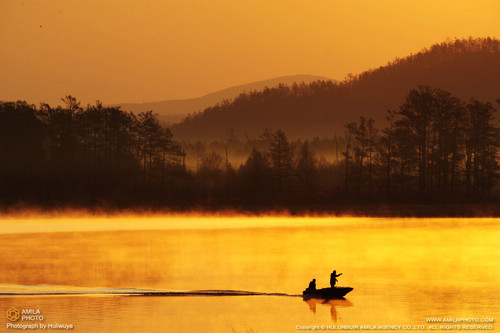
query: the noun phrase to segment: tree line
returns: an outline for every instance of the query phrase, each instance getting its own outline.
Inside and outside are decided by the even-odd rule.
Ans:
[[[472,100],[466,103],[443,90],[426,86],[410,90],[399,109],[387,111],[385,128],[379,129],[373,119],[362,117],[357,121],[346,124],[343,136],[328,140],[290,141],[284,131],[266,129],[259,138],[242,143],[228,130],[228,139],[220,143],[222,150],[200,150],[197,143],[196,167],[186,167],[186,159],[191,153],[186,142],[176,142],[170,130],[162,125],[152,111],[135,114],[113,107],[104,107],[101,102],[83,107],[72,95],[63,98],[64,106],[52,107],[44,103],[37,107],[21,101],[0,103],[0,156],[4,156],[0,168],[0,200],[5,208],[21,203],[49,208],[62,205],[74,207],[152,207],[176,209],[245,209],[255,210],[281,208],[305,210],[327,210],[334,205],[356,203],[477,202],[494,202],[500,198],[498,185],[500,132],[494,117],[495,109],[491,103]],[[234,163],[231,157],[236,147],[250,144],[251,153],[240,163]],[[318,147],[321,142],[331,144],[333,160],[317,154],[311,147]]]
[[[132,196],[150,198],[149,190],[159,191],[168,189],[171,176],[182,171],[179,167],[180,148],[174,141],[170,129],[162,127],[155,114],[151,111],[136,115],[123,111],[116,107],[104,107],[101,102],[83,108],[74,97],[68,96],[63,99],[65,106],[53,108],[43,103],[39,108],[22,101],[4,103],[0,105],[0,154],[4,158],[0,168],[0,194],[2,202],[8,205],[17,202],[37,203],[44,206],[65,202],[85,206],[103,204],[110,202],[129,202]]]
[[[351,150],[349,142],[345,152],[346,190],[355,189],[358,193],[362,190],[371,192],[373,180],[378,181],[377,188],[386,192],[409,193],[447,197],[466,195],[486,197],[492,195],[498,178],[498,149],[500,145],[500,131],[494,119],[495,110],[490,102],[484,103],[474,99],[465,103],[443,90],[426,86],[420,86],[408,93],[404,102],[397,111],[388,110],[386,118],[389,125],[379,134],[371,119],[360,118],[359,122],[346,124],[346,136],[352,144]]]

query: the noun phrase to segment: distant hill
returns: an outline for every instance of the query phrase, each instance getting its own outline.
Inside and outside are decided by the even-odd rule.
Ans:
[[[202,96],[197,98],[173,100],[169,100],[145,103],[124,103],[118,104],[123,110],[132,111],[136,113],[152,110],[159,115],[160,119],[167,122],[176,122],[180,121],[189,114],[203,110],[208,107],[227,99],[233,99],[243,92],[248,92],[260,90],[266,87],[272,87],[281,83],[286,84],[292,84],[295,82],[299,83],[303,82],[308,83],[318,80],[324,80],[329,78],[319,76],[307,75],[295,75],[293,76],[287,76],[235,86]]]
[[[172,127],[175,137],[179,139],[220,139],[226,137],[228,129],[232,129],[236,135],[254,137],[260,135],[266,127],[273,129],[281,128],[292,138],[306,138],[339,135],[344,135],[344,125],[349,122],[358,120],[360,116],[375,118],[377,128],[384,128],[386,109],[397,109],[410,89],[423,84],[443,89],[466,101],[472,98],[493,102],[500,97],[500,41],[491,38],[481,39],[470,39],[449,41],[434,45],[416,54],[390,62],[386,65],[348,78],[341,82],[336,82],[320,80],[309,84],[291,85],[283,85],[257,92],[242,94],[231,102],[224,102],[207,108],[203,111],[189,117]]]

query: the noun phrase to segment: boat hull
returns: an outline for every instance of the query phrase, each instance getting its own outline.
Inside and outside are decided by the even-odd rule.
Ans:
[[[332,288],[325,288],[313,290],[307,290],[307,289],[303,291],[303,298],[308,299],[314,298],[325,299],[335,299],[342,298],[348,293],[353,290],[353,288],[347,287],[336,287]]]

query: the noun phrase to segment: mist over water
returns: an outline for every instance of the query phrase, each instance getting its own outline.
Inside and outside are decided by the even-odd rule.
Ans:
[[[171,331],[253,331],[257,332],[296,331],[296,325],[331,324],[344,325],[399,324],[424,325],[427,317],[487,317],[500,318],[498,276],[500,227],[498,219],[406,219],[251,217],[187,217],[158,216],[149,218],[125,217],[52,218],[8,219],[3,221],[0,237],[0,294],[6,290],[94,291],[111,292],[132,290],[189,291],[198,290],[247,291],[262,293],[300,294],[312,278],[316,278],[318,288],[329,286],[329,273],[334,269],[342,273],[338,285],[355,288],[344,299],[333,302],[305,301],[301,298],[263,295],[241,296],[189,296],[171,295],[167,297],[93,296],[0,296],[2,308],[37,306],[48,319],[74,323],[77,330],[88,331]]]

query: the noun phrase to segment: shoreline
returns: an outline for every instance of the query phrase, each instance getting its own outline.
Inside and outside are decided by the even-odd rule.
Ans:
[[[125,216],[152,217],[166,215],[193,217],[200,216],[227,217],[231,216],[260,217],[360,217],[383,218],[500,218],[500,203],[438,203],[398,204],[376,203],[364,204],[354,203],[350,204],[314,205],[296,205],[292,207],[285,205],[262,207],[251,205],[240,207],[222,206],[218,207],[208,206],[184,207],[136,206],[122,207],[104,205],[94,206],[72,206],[68,205],[47,207],[24,205],[23,204],[0,208],[0,216],[5,218],[34,217],[61,217],[65,216],[74,217],[84,216],[107,217]]]

